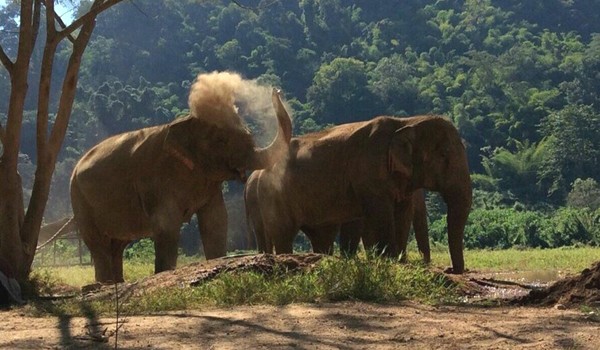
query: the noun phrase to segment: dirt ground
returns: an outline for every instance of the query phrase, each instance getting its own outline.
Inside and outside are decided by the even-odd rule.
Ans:
[[[297,304],[280,307],[266,306],[245,306],[228,309],[168,313],[154,316],[126,317],[118,335],[118,347],[124,349],[396,349],[598,349],[600,345],[600,323],[593,317],[576,310],[550,307],[489,307],[455,306],[433,307],[410,303],[399,305],[382,305],[357,302],[345,302],[329,304]],[[114,319],[106,318],[95,320],[80,318],[27,318],[15,310],[2,312],[0,320],[0,349],[16,349],[115,348]],[[107,342],[99,341],[103,331]]]
[[[600,262],[578,276],[566,278],[534,295],[523,293],[519,284],[506,283],[475,274],[449,277],[451,281],[470,286],[466,290],[465,300],[473,300],[483,291],[508,292],[513,301],[499,306],[482,306],[469,302],[456,306],[428,306],[411,302],[389,305],[354,302],[311,304],[295,304],[284,306],[242,306],[224,309],[213,309],[164,313],[150,316],[129,316],[122,319],[117,334],[115,318],[51,317],[36,318],[28,316],[17,308],[0,312],[0,349],[109,349],[115,347],[115,339],[120,349],[437,349],[600,349],[600,315],[591,311],[599,308],[581,308],[578,302],[585,299],[587,305],[600,305]],[[281,257],[261,256],[245,257],[206,264],[194,264],[171,272],[154,275],[139,283],[123,286],[123,292],[134,296],[139,289],[161,288],[171,284],[187,283],[193,285],[224,271],[235,269],[257,269],[267,273],[274,263],[285,264],[289,269],[306,268],[320,259],[319,255]],[[93,288],[84,292],[87,299],[111,297],[109,292],[115,288]]]

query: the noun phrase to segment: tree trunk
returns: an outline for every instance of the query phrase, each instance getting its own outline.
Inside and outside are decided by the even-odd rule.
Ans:
[[[12,271],[3,271],[13,275],[20,281],[26,280],[30,273],[44,212],[49,194],[52,176],[57,158],[65,136],[76,91],[81,58],[93,31],[97,15],[123,0],[95,0],[88,12],[66,27],[54,11],[54,0],[39,1],[35,0],[22,0],[19,21],[19,40],[17,56],[14,62],[10,59],[0,45],[0,61],[7,70],[11,80],[11,89],[6,128],[0,127],[0,141],[2,145],[2,152],[0,156],[0,258],[1,266],[9,266]],[[32,195],[25,215],[21,180],[17,170],[22,120],[28,88],[27,84],[31,59],[40,23],[42,3],[46,8],[46,37],[38,95],[37,118],[37,165]],[[50,95],[50,85],[53,69],[53,63],[57,46],[66,37],[74,44],[63,82],[57,115],[50,136],[47,136]],[[78,29],[76,39],[71,35]],[[63,29],[57,30],[57,25]]]

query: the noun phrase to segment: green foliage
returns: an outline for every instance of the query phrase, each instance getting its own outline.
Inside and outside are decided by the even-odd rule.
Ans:
[[[495,186],[501,192],[511,192],[515,197],[524,202],[530,204],[543,200],[548,190],[543,190],[538,182],[538,175],[549,152],[548,141],[543,139],[540,143],[530,145],[528,142],[522,143],[515,140],[516,152],[511,152],[503,148],[498,148],[489,156],[483,158],[482,163],[484,169],[490,180],[486,183],[482,183],[488,190],[492,190]],[[480,181],[484,179],[480,177],[478,178]]]
[[[550,191],[564,198],[568,191],[568,185],[572,183],[578,178],[583,178],[587,177],[595,179],[600,178],[600,115],[592,106],[580,105],[568,105],[564,109],[550,114],[545,120],[542,129],[549,139],[550,145],[550,156],[544,166],[543,172],[544,180],[551,183]]]
[[[520,210],[512,208],[475,209],[470,214],[465,230],[464,244],[467,249],[505,249],[515,247],[546,248],[579,245],[599,245],[599,230],[597,225],[600,221],[600,212],[587,209],[564,208],[546,213],[540,211],[526,210]],[[434,242],[447,244],[447,237],[446,218],[444,217],[430,224],[430,234]]]
[[[124,254],[124,258],[128,260],[141,261],[152,261],[155,255],[154,244],[152,240],[148,238],[144,238],[132,244],[125,249]]]
[[[218,70],[237,70],[250,79],[256,78],[282,88],[295,113],[294,134],[316,131],[328,125],[367,119],[379,114],[407,115],[433,113],[449,115],[465,140],[471,171],[490,177],[476,189],[492,194],[494,199],[480,204],[488,207],[518,202],[530,208],[549,205],[562,206],[576,178],[600,180],[598,170],[600,98],[600,4],[588,1],[423,1],[385,2],[338,0],[266,1],[254,12],[229,1],[199,2],[195,0],[139,1],[115,5],[98,22],[82,63],[77,97],[56,183],[51,199],[61,202],[54,213],[51,205],[49,215],[60,215],[69,199],[56,198],[64,190],[74,160],[103,138],[119,132],[166,122],[185,112],[187,91],[196,73]],[[18,30],[13,19],[18,11],[17,3],[10,2],[0,9],[1,42],[9,57],[15,56]],[[35,97],[26,100],[28,112],[25,116],[22,151],[35,165]],[[0,70],[0,96],[8,96],[10,82],[6,73]],[[63,69],[67,56],[58,50],[56,69]],[[31,81],[39,77],[39,67],[31,66]],[[6,109],[8,99],[0,99],[0,117]],[[53,97],[60,89],[60,82],[52,81]],[[90,2],[81,2],[82,10]]]
[[[592,210],[596,210],[600,208],[600,187],[594,179],[583,179],[577,178],[573,184],[572,188],[567,197],[567,205],[576,208],[588,208]]]
[[[570,208],[564,208],[558,210],[551,216],[547,222],[542,235],[551,247],[571,246],[577,244],[596,244],[599,242],[594,239],[593,232],[589,230],[594,228],[585,226],[580,217],[585,212]]]
[[[362,61],[352,58],[335,58],[332,62],[323,64],[315,74],[312,85],[307,92],[307,101],[311,104],[313,112],[320,122],[339,124],[345,122],[369,118],[376,115],[373,111],[373,98],[368,88],[367,66]]]

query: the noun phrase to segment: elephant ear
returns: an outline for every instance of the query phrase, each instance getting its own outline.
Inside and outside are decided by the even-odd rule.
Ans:
[[[388,150],[388,171],[396,177],[400,177],[404,179],[409,179],[412,177],[413,169],[413,155],[415,147],[416,134],[414,126],[406,126],[395,131]]]
[[[193,123],[195,122],[194,117],[189,117],[180,118],[170,123],[168,127],[167,134],[164,141],[164,148],[167,153],[181,161],[185,166],[191,170],[195,167],[194,157],[191,151],[192,147],[191,131],[193,127]]]

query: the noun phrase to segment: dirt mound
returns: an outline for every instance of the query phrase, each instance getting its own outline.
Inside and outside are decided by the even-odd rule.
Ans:
[[[537,287],[510,281],[505,281],[487,277],[475,272],[469,272],[463,275],[451,275],[435,268],[431,271],[446,281],[446,285],[456,287],[466,303],[491,300],[516,305],[553,305],[559,303],[566,306],[585,305],[600,305],[600,261],[589,269],[584,270],[580,275],[563,279],[547,287]],[[118,285],[119,297],[137,296],[155,290],[173,287],[195,286],[210,280],[222,273],[242,271],[253,271],[269,275],[282,268],[289,272],[309,270],[325,256],[310,253],[308,254],[292,254],[274,255],[268,254],[233,256],[185,265],[173,271],[167,271],[153,275],[134,283],[122,283]],[[83,288],[83,297],[87,300],[101,300],[112,299],[116,290],[114,285],[94,284]]]
[[[600,306],[600,260],[590,268],[583,270],[579,275],[565,278],[556,282],[545,288],[530,291],[528,295],[515,299],[514,303],[521,305],[541,305],[545,306],[549,305],[560,304],[567,306],[587,305]]]
[[[119,296],[135,296],[150,291],[171,287],[195,286],[210,280],[222,273],[237,271],[252,271],[266,274],[270,274],[277,268],[284,268],[289,272],[310,269],[326,255],[318,254],[284,254],[280,255],[261,254],[257,255],[232,256],[189,264],[172,271],[167,271],[153,275],[134,283],[123,283],[118,286]],[[92,284],[81,288],[86,300],[94,300],[112,298],[115,291],[115,285]]]

